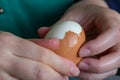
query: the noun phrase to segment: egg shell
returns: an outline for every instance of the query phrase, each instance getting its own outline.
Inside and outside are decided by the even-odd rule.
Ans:
[[[60,39],[60,42],[59,49],[55,50],[53,50],[55,53],[61,56],[71,60],[76,64],[78,64],[82,58],[78,56],[78,51],[83,43],[85,42],[85,33],[81,26],[77,23],[72,21],[67,21],[59,23],[58,23],[54,25],[53,26],[46,36],[45,38],[56,38]]]

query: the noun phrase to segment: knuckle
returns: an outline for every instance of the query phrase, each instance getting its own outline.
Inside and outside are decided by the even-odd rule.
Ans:
[[[114,31],[114,34],[115,40],[119,41],[120,33],[120,28],[116,28],[118,29],[114,29],[113,33]]]
[[[34,70],[33,74],[34,80],[47,80],[45,78],[48,76],[45,76],[45,72],[46,73],[44,69],[40,66],[37,64],[34,66]],[[44,68],[45,68],[45,67],[44,66]]]
[[[8,43],[13,35],[14,34],[12,34],[8,32],[0,32],[0,43],[6,43],[7,42]]]
[[[108,20],[106,20],[108,24],[113,25],[114,22],[115,24],[119,22],[120,21],[120,17],[119,13],[113,10],[109,10],[105,11],[104,15],[105,17],[104,18]]]
[[[54,74],[56,73],[52,73],[52,70],[50,73],[51,68],[44,65],[41,65],[41,66],[38,64],[37,63],[34,67],[33,78],[34,76],[33,80],[49,80],[47,79],[52,80],[61,80],[65,79],[68,80],[62,76],[57,74],[58,73]]]
[[[5,36],[11,36],[14,35],[8,32],[0,32],[0,35]]]
[[[97,64],[95,68],[94,68],[96,73],[98,74],[102,73],[104,68],[103,68],[102,64]]]
[[[108,9],[106,12],[105,10],[105,14],[107,18],[114,18],[115,17],[116,19],[119,14],[118,12],[114,10]]]
[[[48,61],[49,57],[48,59],[49,55],[47,50],[42,51],[44,50],[41,50],[40,55],[39,54],[40,60],[41,62],[45,62]]]
[[[120,16],[116,11],[110,10],[112,11],[108,11],[110,12],[106,14],[106,18],[109,19],[107,21],[107,25],[113,27],[114,29],[115,26],[119,26],[120,22]],[[111,14],[110,15],[110,13],[111,13]]]
[[[12,53],[8,50],[3,48],[2,49],[0,45],[0,69],[2,69],[9,68],[12,63],[11,60],[12,56],[9,55],[9,53]],[[6,64],[7,64],[7,65],[6,66]]]

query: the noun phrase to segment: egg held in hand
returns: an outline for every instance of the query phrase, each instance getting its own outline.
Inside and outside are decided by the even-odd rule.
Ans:
[[[60,41],[59,49],[55,50],[53,50],[55,53],[59,55],[69,59],[71,60],[76,64],[78,64],[82,58],[78,56],[78,51],[83,43],[85,42],[85,34],[81,26],[77,23],[73,21],[65,21],[63,22],[57,23],[51,27],[50,31],[49,31],[45,37],[45,39],[53,38],[57,38],[61,40]]]

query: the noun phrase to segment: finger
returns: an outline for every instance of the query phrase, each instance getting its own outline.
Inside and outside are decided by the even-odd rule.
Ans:
[[[3,71],[0,71],[0,80],[20,80],[16,78],[11,76],[7,73]]]
[[[58,79],[59,80],[68,80],[68,77],[67,76],[63,76],[59,74],[55,71],[46,65],[36,62],[35,62],[31,60],[26,59],[18,57],[16,57],[12,55],[12,57],[10,56],[8,56],[12,58],[10,59],[9,57],[9,61],[5,60],[9,63],[6,68],[6,64],[2,64],[2,67],[4,67],[4,70],[13,76],[17,77],[19,80],[48,80],[48,79],[45,78],[49,78],[49,80],[54,80]],[[2,73],[2,75],[0,75],[3,80],[8,80],[10,79],[11,80],[17,80],[17,79],[13,77],[13,79],[11,79],[12,78],[7,79],[8,77],[5,76],[5,73],[4,75],[4,77]]]
[[[59,48],[59,43],[61,42],[57,39],[31,39],[29,40],[39,45],[49,49],[51,50],[55,50]]]
[[[44,64],[46,64],[51,67],[58,72],[62,74],[69,75],[70,75],[70,74],[74,76],[74,75],[78,74],[77,75],[79,74],[79,70],[74,63],[69,60],[68,60],[57,55],[51,51],[43,47],[37,45],[27,40],[23,39],[20,38],[15,36],[15,35],[9,33],[5,33],[1,35],[1,37],[5,36],[6,37],[1,40],[2,41],[1,45],[2,43],[3,47],[1,47],[1,52],[0,63],[0,67],[2,67],[2,69],[8,70],[10,68],[10,64],[11,65],[15,65],[10,62],[15,62],[13,61],[15,60],[11,61],[12,57],[13,59],[13,55],[15,56],[22,57],[33,60],[41,62]],[[64,65],[64,66],[62,69],[61,66]],[[7,45],[6,43],[7,41]],[[13,67],[15,66],[11,66]]]
[[[116,44],[117,44],[119,40],[118,37],[119,39],[118,34],[118,30],[114,29],[116,30],[112,29],[108,29],[108,30],[100,35],[95,39],[88,42],[84,45],[83,44],[83,48],[82,46],[79,52],[79,55],[82,57],[91,56],[101,53],[112,47]]]
[[[47,79],[52,80],[58,80],[56,79],[61,80],[67,80],[67,77],[65,76],[63,76],[59,74],[54,70],[48,66],[41,63],[36,62],[28,59],[17,57],[14,56],[11,61],[12,61],[12,62],[11,66],[7,69],[5,69],[8,73],[22,80],[49,80]]]
[[[81,74],[79,76],[81,80],[102,80],[108,77],[115,75],[117,73],[117,69],[104,73],[98,74],[87,72],[81,71]]]
[[[14,55],[25,58],[28,58],[33,60],[38,61],[40,62],[48,65],[54,69],[58,72],[62,74],[67,75],[77,76],[79,74],[79,70],[73,62],[69,60],[59,56],[54,53],[50,50],[43,47],[37,45],[27,40],[19,39],[15,37],[16,43],[12,43],[8,46],[10,50],[10,52]],[[61,66],[65,66],[63,67],[61,69]],[[17,44],[17,48],[16,46]]]
[[[111,53],[102,57],[99,58],[101,59],[89,58],[84,58],[79,65],[78,65],[80,70],[83,70],[91,72],[99,73],[108,72],[106,71],[111,71],[111,70],[119,68],[120,63],[119,62],[119,52],[114,51],[116,52],[111,52]]]
[[[47,34],[50,29],[49,27],[40,27],[38,30],[38,35],[42,38],[44,38],[46,34]]]

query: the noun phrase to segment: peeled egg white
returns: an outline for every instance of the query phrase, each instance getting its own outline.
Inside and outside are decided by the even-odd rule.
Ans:
[[[79,35],[82,30],[81,26],[77,23],[72,21],[65,21],[61,23],[58,23],[52,26],[52,28],[45,37],[46,38],[54,38],[63,39],[66,33],[66,32],[70,31],[75,33]]]
[[[57,23],[51,27],[50,31],[49,31],[45,37],[45,39],[53,38],[57,38],[60,39],[60,44],[59,49],[55,50],[53,50],[55,53],[59,55],[67,58],[71,60],[76,64],[82,59],[78,56],[78,53],[77,53],[80,47],[85,41],[85,34],[81,26],[77,23],[73,21],[65,21],[63,22]]]

